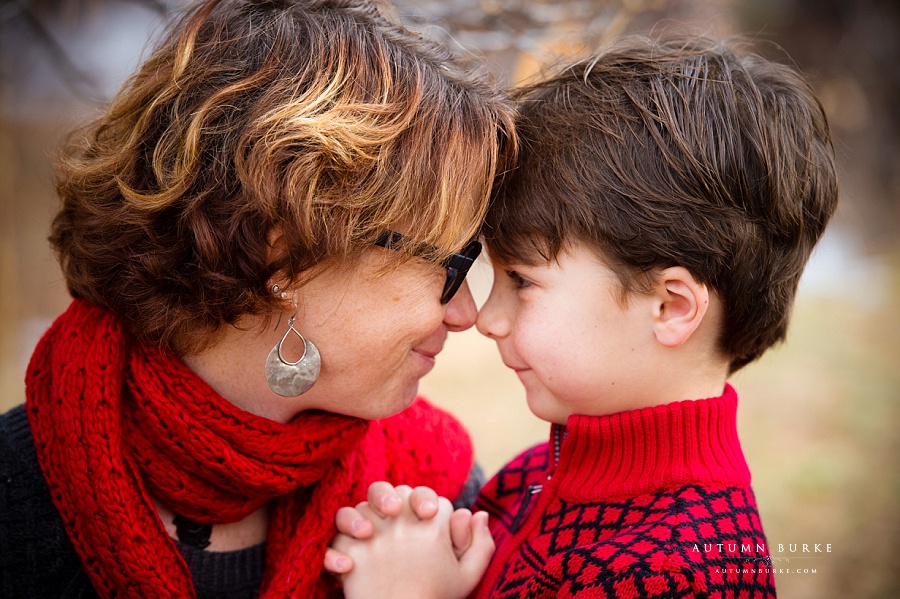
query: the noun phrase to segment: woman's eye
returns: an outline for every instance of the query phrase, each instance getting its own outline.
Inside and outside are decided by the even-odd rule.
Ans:
[[[518,289],[524,288],[530,285],[532,283],[520,275],[517,271],[512,270],[508,270],[504,272],[513,283],[514,287]]]

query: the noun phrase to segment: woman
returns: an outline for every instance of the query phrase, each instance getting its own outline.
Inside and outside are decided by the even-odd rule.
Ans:
[[[63,202],[50,235],[74,301],[39,343],[26,375],[27,404],[0,417],[0,596],[323,597],[334,589],[320,568],[337,507],[362,500],[369,483],[379,479],[431,486],[450,497],[464,495],[472,462],[470,441],[458,423],[416,398],[418,380],[432,367],[448,332],[466,329],[474,323],[475,307],[463,279],[481,247],[475,241],[494,176],[514,147],[510,107],[495,89],[451,60],[443,50],[394,24],[362,0],[206,0],[178,21],[81,142],[69,144],[59,165],[58,190]]]

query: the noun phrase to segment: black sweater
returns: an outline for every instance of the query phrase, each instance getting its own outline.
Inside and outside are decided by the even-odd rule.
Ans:
[[[0,416],[0,597],[7,599],[51,597],[70,598],[93,598],[97,596],[64,529],[62,521],[53,503],[38,463],[32,436],[23,405]],[[191,571],[198,599],[237,599],[257,597],[264,566],[264,545],[228,552],[207,552],[176,542]]]

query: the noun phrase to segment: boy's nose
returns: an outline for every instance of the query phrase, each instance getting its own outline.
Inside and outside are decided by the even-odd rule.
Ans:
[[[493,339],[505,337],[509,334],[509,322],[499,304],[496,290],[492,289],[490,294],[487,300],[478,312],[476,324],[477,329],[481,334]]]
[[[443,321],[446,325],[449,331],[459,332],[471,328],[475,323],[477,315],[477,309],[467,282],[463,282],[462,286],[459,288],[451,300],[446,304]]]

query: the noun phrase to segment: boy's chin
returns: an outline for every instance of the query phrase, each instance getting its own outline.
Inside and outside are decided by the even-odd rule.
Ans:
[[[530,411],[538,418],[549,423],[565,425],[571,412],[560,405],[552,398],[547,397],[547,392],[542,393],[526,389],[526,398]]]

